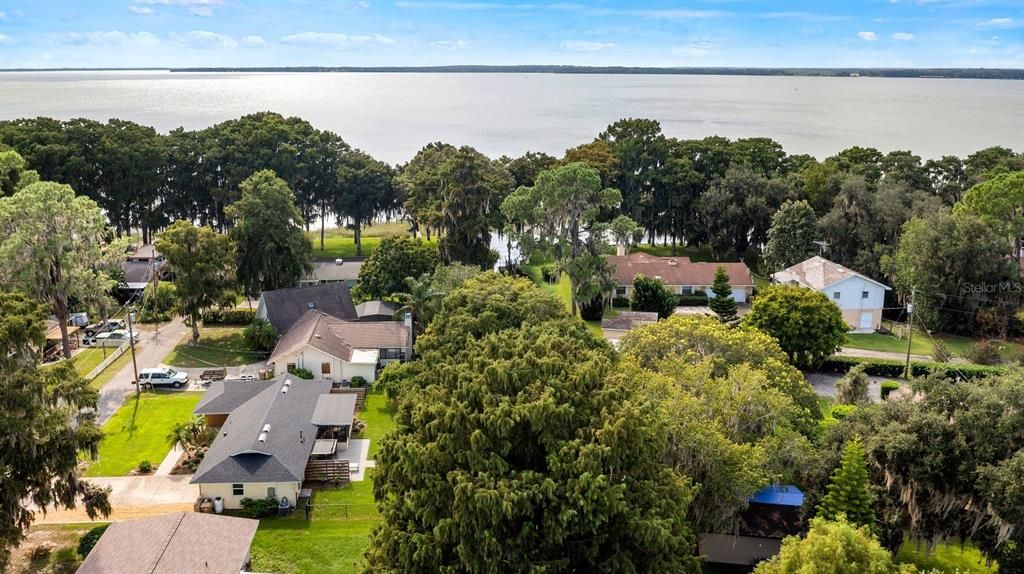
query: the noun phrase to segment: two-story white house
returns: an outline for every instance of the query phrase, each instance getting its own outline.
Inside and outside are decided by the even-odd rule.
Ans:
[[[777,283],[801,286],[822,292],[840,308],[843,318],[853,333],[870,333],[878,329],[881,324],[885,293],[890,287],[857,272],[819,256],[815,256],[772,275],[772,279]]]

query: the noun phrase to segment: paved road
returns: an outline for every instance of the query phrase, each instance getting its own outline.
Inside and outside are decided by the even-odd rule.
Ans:
[[[906,352],[900,353],[868,350],[843,347],[837,354],[841,356],[876,358],[900,360],[906,360]],[[926,355],[915,354],[911,354],[911,360],[916,361],[930,361],[932,358]]]
[[[136,344],[136,359],[139,369],[155,367],[170,353],[188,330],[181,318],[176,318],[169,323],[161,325],[158,332],[151,330],[139,331],[141,341]],[[129,360],[121,370],[115,374],[107,384],[101,389],[98,404],[98,421],[101,426],[116,412],[124,402],[127,395],[135,391],[133,383],[134,375],[132,362]]]

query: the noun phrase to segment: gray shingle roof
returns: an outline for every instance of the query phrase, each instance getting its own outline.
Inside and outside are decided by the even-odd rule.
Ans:
[[[272,383],[231,412],[192,479],[193,483],[302,482],[317,430],[311,421],[319,396],[330,392],[332,382],[328,380],[305,380],[289,375],[279,375]],[[225,385],[248,385],[252,383],[228,381]],[[267,424],[270,428],[261,442],[260,437]],[[288,393],[282,392],[289,380]]]
[[[406,348],[409,342],[409,328],[399,321],[373,321],[361,322],[340,320],[310,309],[292,328],[281,337],[271,355],[269,363],[275,363],[283,356],[289,355],[308,345],[342,360],[350,361],[354,349],[368,350],[394,348]]]
[[[269,320],[280,335],[286,332],[309,310],[313,309],[337,318],[354,321],[358,319],[349,289],[345,284],[339,282],[282,289],[263,292],[261,297]]]
[[[368,301],[355,306],[356,312],[360,321],[387,320],[395,320],[395,314],[401,306],[397,303],[385,301],[374,300]]]
[[[252,398],[261,391],[274,384],[274,381],[226,381],[222,380],[212,382],[194,410],[195,414],[203,415],[210,414],[228,414]]]

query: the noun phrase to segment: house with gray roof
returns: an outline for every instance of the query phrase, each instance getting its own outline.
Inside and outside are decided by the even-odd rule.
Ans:
[[[217,435],[190,482],[198,485],[202,496],[223,499],[225,508],[238,509],[243,498],[272,498],[294,504],[306,475],[307,466],[313,457],[348,465],[343,455],[349,444],[357,397],[326,379],[302,380],[290,375],[281,375],[269,381],[223,381],[211,388],[212,396],[203,398],[194,411],[210,419],[211,415],[224,417]]]
[[[265,291],[261,294],[255,315],[270,322],[279,334],[283,335],[309,311],[314,310],[342,320],[354,321],[359,320],[348,285],[336,282]]]

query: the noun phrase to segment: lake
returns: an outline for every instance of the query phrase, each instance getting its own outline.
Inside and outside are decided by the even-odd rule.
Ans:
[[[627,116],[659,119],[666,134],[684,139],[720,135],[731,138],[765,136],[778,140],[790,154],[808,153],[821,159],[853,145],[876,147],[881,150],[908,149],[926,159],[949,154],[964,156],[987,146],[1002,145],[1024,152],[1024,81],[988,80],[728,76],[384,73],[173,73],[166,71],[95,71],[87,72],[0,72],[0,120],[41,115],[59,118],[85,117],[100,120],[116,117],[150,125],[164,132],[177,127],[196,129],[248,113],[267,110],[302,117],[317,127],[338,133],[349,143],[393,164],[406,161],[431,140],[473,146],[490,156],[518,155],[530,150],[560,155],[566,148],[590,141],[611,122]]]

